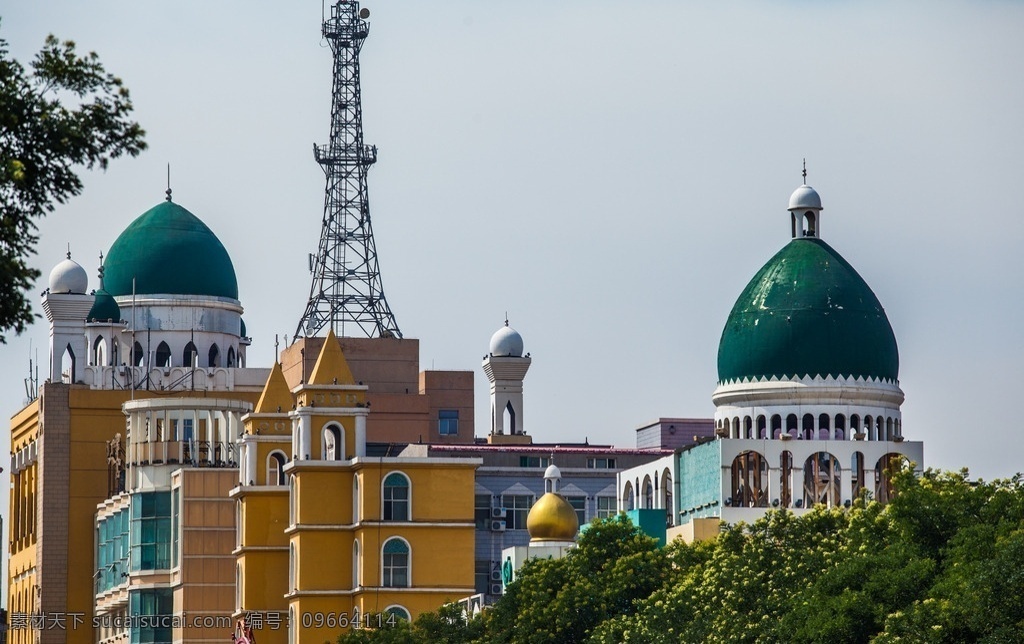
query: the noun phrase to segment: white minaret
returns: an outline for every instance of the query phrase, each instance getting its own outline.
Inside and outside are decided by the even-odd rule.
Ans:
[[[494,333],[490,341],[490,350],[483,362],[483,369],[490,382],[491,415],[492,421],[489,442],[493,442],[495,436],[506,436],[512,438],[508,442],[531,442],[525,435],[523,412],[523,381],[531,363],[529,355],[523,356],[523,340],[519,333],[509,327],[507,319],[504,326]]]
[[[56,383],[62,382],[62,363],[66,353],[70,359],[70,380],[72,384],[78,381],[82,368],[86,365],[87,347],[85,328],[87,316],[94,302],[94,296],[87,294],[88,278],[85,269],[72,259],[69,251],[67,258],[52,269],[49,278],[49,287],[42,297],[42,307],[50,325],[50,381]]]

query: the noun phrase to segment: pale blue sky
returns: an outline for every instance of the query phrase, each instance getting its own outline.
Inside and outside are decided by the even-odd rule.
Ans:
[[[362,56],[365,139],[380,150],[368,184],[385,291],[404,335],[421,339],[422,367],[475,370],[478,435],[487,431],[487,386],[479,363],[506,310],[535,360],[526,381],[525,422],[534,439],[634,444],[634,428],[659,416],[711,417],[718,340],[728,312],[751,275],[789,239],[788,196],[799,183],[802,158],[824,202],[822,236],[860,271],[884,304],[899,341],[905,436],[925,441],[925,464],[991,478],[1021,471],[1017,399],[1024,377],[1020,297],[1023,290],[1024,4],[1012,2],[759,2],[451,1],[367,1],[372,28]],[[0,30],[15,56],[26,60],[50,32],[96,52],[130,89],[151,148],[140,157],[85,176],[86,192],[41,223],[38,265],[46,275],[68,244],[94,280],[98,256],[130,221],[163,198],[166,164],[171,162],[175,200],[204,220],[221,238],[234,260],[250,336],[250,366],[271,364],[274,335],[294,332],[309,289],[306,255],[317,247],[324,178],[310,151],[328,133],[331,56],[318,34],[322,7],[317,2],[53,1],[9,3]],[[41,323],[0,350],[0,408],[12,415],[22,402],[30,339],[46,360],[46,325]]]

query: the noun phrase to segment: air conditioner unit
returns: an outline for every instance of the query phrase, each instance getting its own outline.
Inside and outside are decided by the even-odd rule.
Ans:
[[[492,584],[490,588],[490,594],[495,595],[499,595],[503,594],[503,588],[501,584]]]
[[[491,531],[498,532],[504,532],[506,529],[506,522],[503,520],[493,520],[490,527]]]
[[[491,571],[490,577],[492,582],[501,582],[501,571],[497,569]]]
[[[506,509],[499,507],[491,507],[491,519],[504,519],[506,516]]]

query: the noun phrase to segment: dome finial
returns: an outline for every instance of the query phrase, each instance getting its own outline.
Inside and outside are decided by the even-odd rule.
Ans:
[[[803,184],[806,185],[807,172],[806,165],[806,158],[804,158],[803,161],[803,169],[802,174],[803,180]]]
[[[66,257],[69,261],[72,257],[70,249],[70,242],[68,242],[67,245],[67,250]]]
[[[506,310],[505,315],[505,321],[504,323],[507,328],[509,325],[509,323],[508,314]]]
[[[168,162],[167,167],[167,188],[165,192],[166,196],[166,201],[171,203],[172,199],[172,194],[170,174],[170,165]]]
[[[102,290],[103,286],[104,267],[103,263],[104,259],[104,255],[102,250],[99,255],[99,262],[98,275],[100,283],[100,287]]]

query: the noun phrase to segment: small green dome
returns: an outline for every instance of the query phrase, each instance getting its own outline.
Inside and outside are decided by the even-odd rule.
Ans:
[[[103,288],[101,288],[94,292],[95,301],[86,318],[87,322],[116,322],[120,321],[120,309],[113,296]]]
[[[104,286],[112,296],[132,295],[132,279],[135,278],[135,293],[142,294],[202,295],[237,299],[238,293],[236,275],[228,253],[214,233],[194,215],[184,208],[167,200],[148,210],[129,225],[114,242],[105,261]]]
[[[246,326],[244,320],[245,319],[239,318],[240,326],[240,337],[247,337]]]
[[[744,378],[794,378],[822,376],[875,378],[897,381],[899,362],[896,339],[882,306],[870,288],[850,264],[826,243],[816,238],[798,238],[793,240],[768,261],[747,285],[734,306],[722,334],[718,356],[718,375],[721,383]]]

